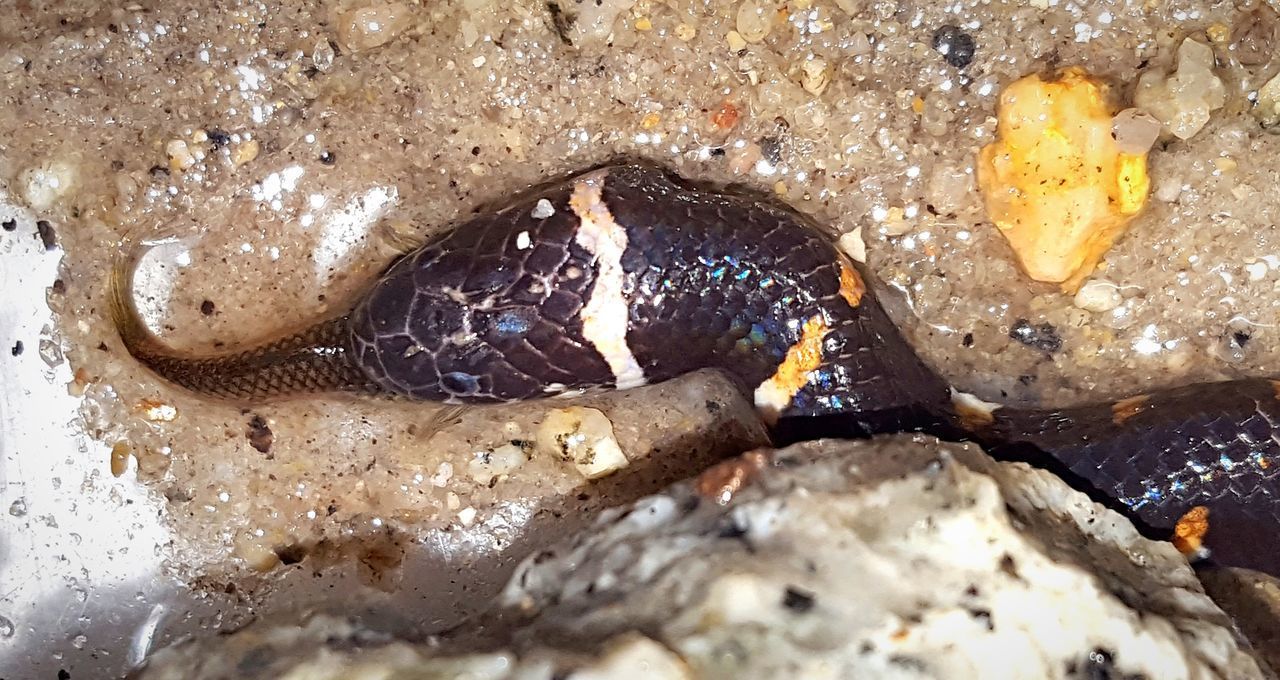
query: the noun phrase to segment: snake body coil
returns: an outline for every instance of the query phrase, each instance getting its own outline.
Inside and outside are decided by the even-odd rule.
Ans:
[[[695,187],[647,164],[620,164],[579,173],[532,192],[497,212],[476,217],[394,262],[349,314],[245,353],[200,358],[177,356],[153,339],[133,314],[123,275],[117,275],[113,314],[129,352],[163,377],[196,391],[243,399],[338,389],[380,392],[445,403],[517,401],[590,387],[630,388],[705,368],[720,369],[738,382],[783,439],[912,430],[977,440],[998,456],[1027,460],[1051,469],[1161,538],[1167,538],[1187,512],[1200,506],[1210,512],[1206,545],[1214,562],[1280,574],[1280,406],[1276,382],[1261,379],[1198,385],[1079,408],[956,413],[947,383],[920,359],[880,305],[866,272],[836,250],[829,235],[791,209],[753,196]]]

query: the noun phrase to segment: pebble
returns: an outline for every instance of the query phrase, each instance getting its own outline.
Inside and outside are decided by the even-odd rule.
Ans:
[[[636,4],[636,0],[594,0],[590,2],[574,3],[562,3],[567,8],[572,7],[578,16],[573,22],[569,32],[573,44],[580,47],[589,46],[596,46],[606,43],[613,32],[614,23],[621,14],[630,10]]]
[[[1007,86],[1000,95],[997,141],[981,148],[977,175],[987,213],[1016,255],[1023,270],[1034,280],[1061,284],[1064,292],[1076,293],[1080,283],[1145,205],[1150,187],[1145,154],[1123,154],[1113,139],[1115,112],[1106,104],[1109,87],[1079,67],[1068,67],[1048,81],[1033,73]]]
[[[612,424],[604,413],[594,408],[577,406],[549,411],[536,433],[537,448],[542,452],[572,462],[579,473],[589,480],[606,476],[628,465],[629,461],[623,453],[614,435]]]
[[[316,69],[321,72],[326,72],[332,67],[336,54],[331,43],[327,40],[319,40],[313,48],[311,56],[312,62]]]
[[[1172,203],[1178,200],[1182,192],[1183,183],[1180,177],[1174,176],[1164,176],[1158,182],[1153,193],[1154,197],[1164,203]]]
[[[812,56],[804,60],[801,65],[801,83],[804,90],[816,96],[821,95],[830,82],[830,73],[826,60],[820,57]]]
[[[944,25],[935,31],[932,40],[932,47],[942,55],[947,63],[956,68],[964,68],[972,62],[976,49],[976,45],[973,37],[955,25]]]
[[[742,39],[750,43],[761,43],[770,33],[773,27],[774,11],[770,6],[763,6],[752,0],[747,0],[739,6],[736,18],[736,28]]]
[[[245,562],[250,568],[260,572],[265,572],[276,566],[279,562],[278,556],[272,548],[274,542],[265,535],[259,536],[258,532],[248,533],[242,533],[233,540],[233,553]]]
[[[1076,306],[1082,309],[1093,312],[1107,312],[1119,306],[1122,301],[1122,297],[1117,286],[1113,283],[1102,279],[1094,279],[1084,283],[1076,294],[1073,301]]]
[[[1222,107],[1227,99],[1224,83],[1213,71],[1215,58],[1211,48],[1188,37],[1178,48],[1176,72],[1169,74],[1150,69],[1139,78],[1134,98],[1135,104],[1158,119],[1169,134],[1184,140],[1193,137],[1207,124],[1213,111]]]
[[[340,16],[338,27],[339,40],[350,50],[355,51],[372,49],[389,43],[404,31],[410,24],[411,11],[404,3],[378,3],[355,8],[347,11]]]
[[[864,32],[856,32],[850,37],[847,49],[850,54],[854,56],[860,56],[872,53],[872,47],[869,37]]]
[[[77,169],[68,161],[58,159],[24,170],[20,179],[22,194],[28,206],[37,211],[47,210],[70,192],[75,183]]]
[[[131,454],[131,447],[126,442],[120,441],[114,444],[110,453],[110,468],[111,474],[115,477],[120,477],[127,471],[128,461]]]
[[[437,488],[443,488],[448,485],[454,474],[454,470],[452,464],[446,461],[439,464],[436,470],[429,479],[430,484]]]
[[[186,141],[176,139],[169,141],[166,145],[165,150],[169,160],[169,166],[172,171],[184,171],[194,165],[197,160],[190,150]]]
[[[468,473],[471,478],[482,485],[490,485],[495,478],[500,479],[522,466],[528,459],[524,448],[515,444],[509,443],[498,447],[490,451],[478,452],[468,464]]]
[[[843,234],[838,241],[839,246],[843,252],[856,262],[862,263],[866,264],[866,246],[862,234],[862,227],[858,226],[851,231]]]
[[[1280,125],[1280,74],[1278,74],[1265,84],[1258,92],[1257,104],[1254,109],[1254,115],[1265,129]]]
[[[1135,108],[1128,108],[1117,113],[1113,120],[1113,133],[1118,149],[1123,153],[1138,155],[1147,153],[1158,139],[1162,126],[1161,122],[1149,114]]]
[[[938,163],[930,174],[926,186],[926,196],[930,205],[940,212],[949,213],[962,210],[975,188],[972,173],[964,167],[946,163]]]
[[[555,213],[555,209],[549,200],[544,198],[537,202],[531,212],[531,216],[535,219],[543,219],[551,217]],[[529,237],[524,232],[526,240]]]
[[[260,152],[260,143],[256,140],[248,140],[236,146],[232,154],[232,161],[237,167],[242,166],[257,158]]]
[[[746,48],[747,42],[738,31],[729,31],[726,37],[726,42],[731,52],[736,53]]]
[[[914,224],[910,220],[906,219],[906,214],[903,208],[895,206],[890,208],[886,211],[882,221],[881,232],[889,236],[901,236],[907,234],[914,228]]]
[[[459,511],[457,514],[459,521],[464,527],[470,527],[474,522],[477,515],[477,511],[474,507],[469,506]]]
[[[735,174],[744,174],[751,171],[763,157],[760,145],[755,143],[751,143],[740,147],[732,147],[728,154],[728,168]]]

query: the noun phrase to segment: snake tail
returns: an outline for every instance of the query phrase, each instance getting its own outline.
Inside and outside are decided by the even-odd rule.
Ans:
[[[138,311],[132,294],[134,265],[130,259],[121,256],[113,266],[110,283],[109,310],[111,319],[128,353],[160,377],[198,394],[248,401],[335,391],[374,392],[373,384],[351,358],[349,323],[346,315],[327,319],[306,328],[242,350],[224,353],[196,354],[181,353],[165,345],[148,329]]]

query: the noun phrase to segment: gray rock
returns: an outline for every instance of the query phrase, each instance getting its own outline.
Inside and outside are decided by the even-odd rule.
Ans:
[[[578,538],[529,557],[517,571],[487,619],[476,624],[490,634],[488,647],[467,631],[437,647],[380,639],[339,620],[318,617],[301,626],[240,633],[212,648],[199,645],[158,653],[145,679],[225,677],[190,673],[211,657],[232,665],[238,650],[251,648],[264,669],[294,668],[297,678],[386,677],[394,669],[427,677],[526,678],[1027,677],[1263,678],[1263,673],[1227,617],[1209,598],[1183,557],[1169,544],[1146,540],[1121,516],[1097,506],[1050,474],[1019,464],[997,463],[974,447],[946,444],[924,437],[897,436],[866,442],[813,442],[778,451],[756,451],[713,467],[693,479],[605,515]],[[296,656],[293,662],[270,657],[274,649]],[[257,645],[236,644],[244,634],[258,636]],[[376,645],[344,643],[352,638],[378,641]]]

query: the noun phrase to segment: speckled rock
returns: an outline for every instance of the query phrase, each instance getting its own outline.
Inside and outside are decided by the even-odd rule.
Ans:
[[[263,649],[299,655],[294,677],[386,677],[394,670],[483,678],[626,678],[643,666],[652,678],[880,677],[1067,677],[1262,678],[1262,671],[1182,557],[1170,545],[1145,540],[1122,518],[1095,505],[1051,475],[1019,464],[998,464],[973,447],[941,444],[929,438],[901,436],[869,442],[816,442],[771,452],[753,452],[711,468],[696,478],[607,515],[580,538],[529,558],[508,585],[486,625],[492,631],[514,626],[497,652],[468,653],[464,635],[448,640],[450,654],[385,641],[374,649],[341,641],[355,638],[357,630],[326,618],[280,630],[275,646],[220,643],[213,655],[197,646],[158,654],[146,680],[211,677],[188,672],[253,648],[258,666],[277,673],[289,666]],[[295,642],[298,635],[322,641],[317,650]]]

